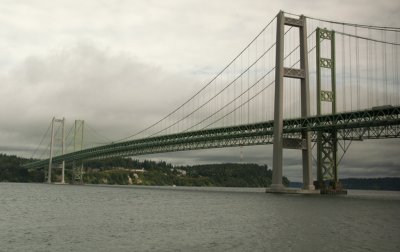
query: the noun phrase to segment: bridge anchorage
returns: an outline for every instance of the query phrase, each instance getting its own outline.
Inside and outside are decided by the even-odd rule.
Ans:
[[[84,134],[84,121],[75,121],[73,133],[73,151],[67,152],[65,146],[64,119],[53,118],[49,159],[41,159],[24,165],[30,168],[44,168],[48,170],[46,179],[50,184],[52,168],[61,166],[63,172],[66,164],[72,168],[72,182],[83,183],[83,161],[113,157],[126,157],[166,152],[273,144],[273,167],[272,186],[265,191],[275,193],[346,193],[340,186],[338,166],[353,140],[392,138],[400,138],[400,84],[399,77],[400,45],[399,40],[400,28],[370,26],[342,23],[289,14],[281,11],[229,64],[198,92],[187,101],[162,119],[131,137],[94,147],[83,148]],[[287,148],[301,151],[303,187],[299,190],[289,190],[282,185],[283,167],[283,150]],[[61,139],[54,130],[57,125],[63,129]],[[318,26],[324,22],[331,26],[329,30]],[[315,164],[317,181],[313,181],[313,164]],[[59,154],[54,153],[55,146],[62,146]],[[269,34],[272,40],[267,43],[265,39]],[[314,25],[310,20],[317,20],[319,25]],[[249,59],[255,51],[255,59]],[[374,33],[381,38],[373,38]],[[60,179],[64,183],[64,174]]]

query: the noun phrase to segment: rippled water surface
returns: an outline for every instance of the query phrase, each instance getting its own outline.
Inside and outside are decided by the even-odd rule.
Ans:
[[[400,251],[400,193],[393,192],[350,191],[350,195],[337,197],[325,196],[280,195],[266,194],[263,189],[195,188],[174,187],[98,186],[84,186],[0,183],[0,251],[248,251]]]

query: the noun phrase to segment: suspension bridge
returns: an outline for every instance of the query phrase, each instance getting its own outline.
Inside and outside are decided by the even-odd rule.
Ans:
[[[339,163],[352,142],[367,139],[398,138],[400,134],[400,84],[399,80],[400,60],[400,28],[376,26],[333,21],[293,14],[281,11],[259,32],[243,50],[195,94],[160,120],[133,135],[101,145],[84,146],[84,121],[76,121],[69,132],[65,134],[65,120],[54,118],[34,154],[42,153],[37,160],[24,164],[28,168],[47,168],[47,181],[51,183],[51,173],[54,166],[61,166],[63,183],[65,163],[72,163],[76,179],[82,179],[82,163],[87,160],[115,157],[128,157],[147,154],[201,149],[273,144],[273,176],[270,191],[282,192],[283,148],[297,149],[302,152],[303,190],[322,189],[328,180],[335,187],[338,181]],[[318,183],[314,183],[312,174],[313,164],[316,165]],[[48,158],[43,158],[43,153],[49,153]],[[91,132],[96,132],[93,128],[89,128]]]

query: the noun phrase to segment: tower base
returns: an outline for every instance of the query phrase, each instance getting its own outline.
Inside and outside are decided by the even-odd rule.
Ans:
[[[271,186],[272,187],[266,188],[266,193],[284,194],[320,194],[320,190],[311,190],[303,189],[289,188],[283,187],[278,189]]]

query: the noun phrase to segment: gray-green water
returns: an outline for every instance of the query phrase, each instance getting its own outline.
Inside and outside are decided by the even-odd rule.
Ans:
[[[111,186],[78,186],[33,184],[0,183],[0,251],[400,251],[400,194],[396,192],[371,192],[351,191],[349,196],[343,197],[264,194],[263,189],[191,188]]]

